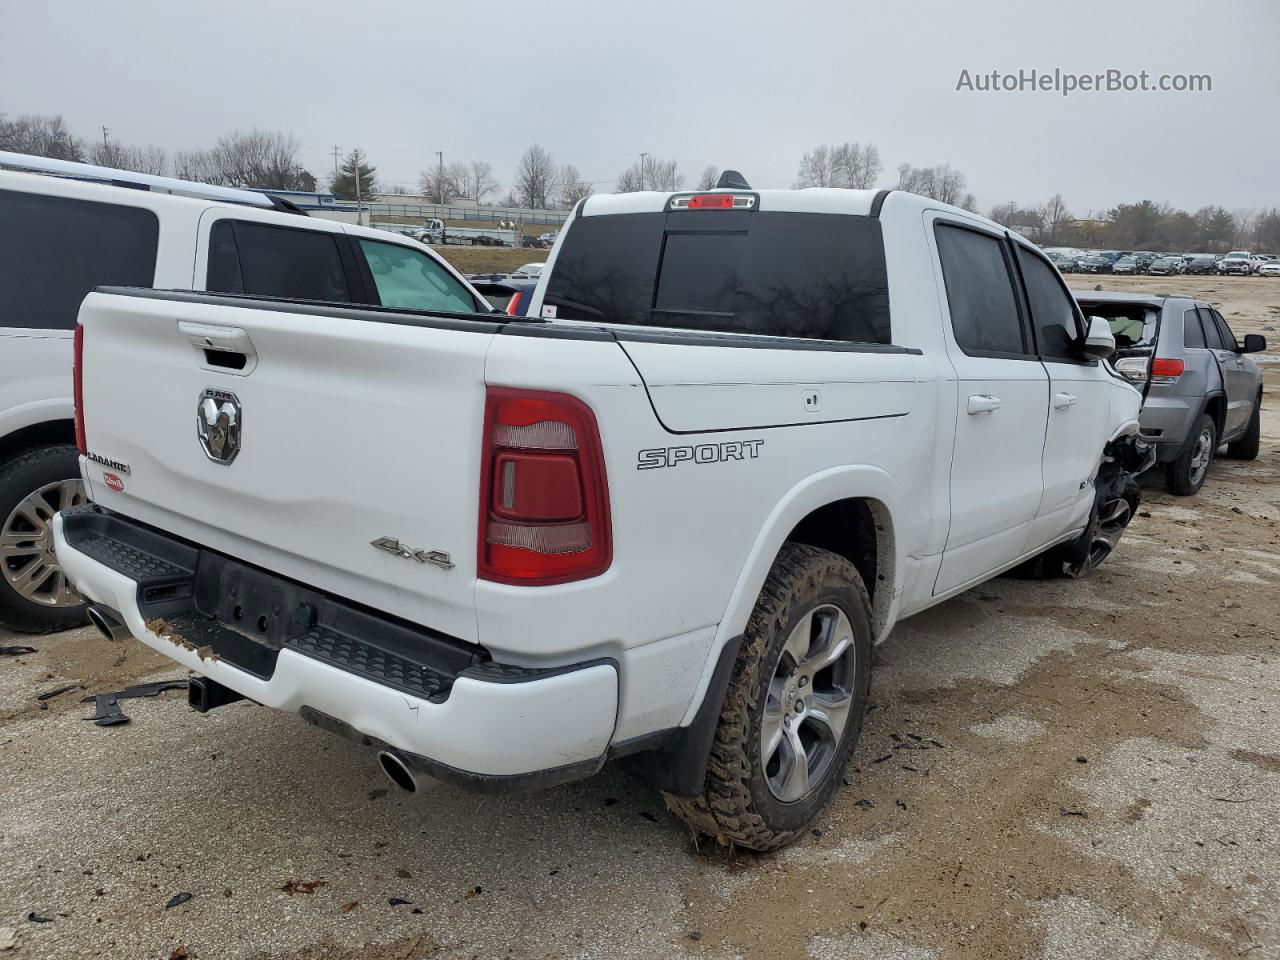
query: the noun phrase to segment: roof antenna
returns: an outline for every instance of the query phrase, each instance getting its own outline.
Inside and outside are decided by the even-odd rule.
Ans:
[[[750,190],[750,186],[741,173],[735,170],[724,170],[720,176],[716,184],[716,189],[735,189]]]

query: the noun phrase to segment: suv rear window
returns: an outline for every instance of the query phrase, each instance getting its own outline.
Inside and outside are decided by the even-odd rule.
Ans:
[[[354,301],[339,249],[339,234],[243,221],[220,220],[212,228],[206,288],[212,292],[239,293],[259,296],[337,302]]]
[[[1085,315],[1101,317],[1107,321],[1116,340],[1117,350],[1152,347],[1158,330],[1159,308],[1149,304],[1081,300],[1080,305]]]
[[[84,296],[99,285],[153,286],[160,224],[154,213],[141,208],[62,197],[0,190],[0,328],[74,329]]]
[[[544,297],[544,315],[558,318],[698,331],[884,344],[890,343],[888,288],[880,223],[875,218],[844,215],[738,211],[678,211],[670,213],[617,214],[580,217],[573,222],[562,242]]]

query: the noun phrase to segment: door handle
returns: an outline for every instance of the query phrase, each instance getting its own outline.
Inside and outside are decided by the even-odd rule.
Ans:
[[[1067,393],[1056,393],[1053,399],[1053,405],[1055,409],[1065,409],[1075,404],[1078,398],[1074,395]]]
[[[1002,404],[1000,398],[990,395],[972,395],[968,397],[967,406],[967,414],[974,415],[993,412],[998,409]]]

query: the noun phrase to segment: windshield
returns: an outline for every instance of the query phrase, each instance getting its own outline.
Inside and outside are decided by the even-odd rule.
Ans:
[[[544,297],[544,316],[678,329],[877,343],[890,343],[888,288],[880,221],[866,216],[750,211],[674,211],[670,213],[617,214],[580,217],[567,228]]]

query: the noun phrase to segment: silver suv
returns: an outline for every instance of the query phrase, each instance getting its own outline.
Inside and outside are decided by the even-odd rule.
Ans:
[[[1256,364],[1246,355],[1266,349],[1266,339],[1249,333],[1240,344],[1220,313],[1210,305],[1185,297],[1154,294],[1099,292],[1078,297],[1085,314],[1107,318],[1118,344],[1113,359],[1115,370],[1141,386],[1145,397],[1140,419],[1141,435],[1156,445],[1159,462],[1164,465],[1170,491],[1179,495],[1194,495],[1203,484],[1214,454],[1225,443],[1229,457],[1254,460],[1259,452],[1262,376]]]

